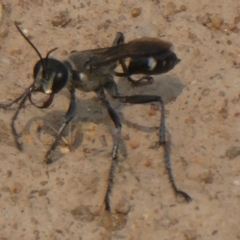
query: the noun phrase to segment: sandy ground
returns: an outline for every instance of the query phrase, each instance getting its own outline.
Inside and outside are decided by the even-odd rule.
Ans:
[[[240,0],[222,1],[192,0],[180,0],[175,3],[165,0],[121,0],[70,1],[56,0],[2,0],[2,11],[0,33],[0,83],[1,89],[0,102],[5,103],[19,96],[32,82],[32,69],[38,59],[37,55],[16,29],[13,22],[19,21],[43,56],[54,47],[60,48],[51,55],[58,59],[65,59],[72,50],[82,50],[110,46],[117,31],[124,32],[127,41],[143,36],[160,38],[174,43],[176,54],[183,60],[174,70],[165,75],[156,76],[153,85],[140,88],[132,88],[126,80],[118,80],[120,92],[126,94],[157,94],[162,96],[166,102],[168,137],[172,145],[171,157],[177,185],[194,199],[189,205],[176,199],[169,183],[163,159],[163,149],[151,148],[157,140],[157,130],[161,113],[149,104],[132,106],[112,101],[112,105],[120,114],[123,124],[122,135],[124,139],[120,148],[120,161],[115,174],[115,185],[111,196],[112,214],[105,214],[103,207],[104,197],[111,160],[110,154],[113,140],[114,128],[107,113],[93,93],[78,92],[78,113],[73,122],[74,129],[73,136],[75,142],[70,153],[63,143],[58,150],[62,152],[61,157],[54,164],[46,166],[44,156],[54,138],[54,132],[49,126],[57,129],[60,124],[68,103],[67,95],[65,91],[58,94],[52,106],[45,110],[40,110],[28,103],[26,108],[22,111],[17,122],[17,127],[24,145],[24,151],[20,152],[16,148],[10,126],[10,122],[16,108],[8,111],[0,110],[0,159],[0,236],[1,240],[29,239],[123,240],[177,240],[240,239],[240,145],[239,141],[240,127],[240,40],[239,36],[240,22]]]

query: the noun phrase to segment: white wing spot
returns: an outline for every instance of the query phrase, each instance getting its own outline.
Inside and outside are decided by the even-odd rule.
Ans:
[[[157,62],[154,58],[150,57],[149,59],[148,57],[148,64],[149,70],[152,70],[156,67],[157,63]]]

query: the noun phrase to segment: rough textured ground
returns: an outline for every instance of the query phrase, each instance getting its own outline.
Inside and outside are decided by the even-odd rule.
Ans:
[[[34,43],[42,54],[55,47],[60,48],[51,55],[59,59],[65,59],[72,50],[82,50],[110,46],[118,30],[124,33],[127,41],[143,36],[157,37],[174,43],[175,51],[182,60],[177,67],[166,75],[156,76],[154,84],[146,87],[133,89],[126,81],[118,80],[120,92],[127,94],[138,93],[162,95],[167,104],[167,119],[168,137],[171,141],[173,169],[178,186],[192,196],[193,201],[189,204],[177,200],[170,186],[164,165],[162,149],[151,148],[157,140],[157,129],[161,112],[147,104],[140,106],[126,106],[112,100],[113,107],[122,115],[124,140],[120,150],[120,162],[116,172],[114,188],[112,194],[112,216],[103,212],[103,202],[111,159],[109,155],[111,150],[114,128],[107,114],[93,93],[78,93],[78,114],[73,123],[76,135],[74,151],[68,153],[63,144],[59,150],[66,152],[58,161],[48,167],[44,162],[44,155],[54,138],[54,132],[49,128],[48,124],[57,129],[68,104],[66,91],[61,92],[55,100],[52,107],[43,111],[28,104],[19,117],[18,126],[24,146],[24,151],[20,152],[16,149],[10,126],[10,122],[15,110],[0,111],[0,177],[0,240],[28,239],[125,240],[177,240],[240,239],[240,173],[240,69],[240,40],[239,36],[240,22],[240,7],[239,0],[224,1],[190,0],[180,0],[175,3],[169,1],[123,0],[68,1],[58,0],[1,0],[3,5],[0,30],[0,102],[7,102],[19,96],[32,82],[32,69],[38,58],[35,52],[16,30],[13,21],[20,21]]]

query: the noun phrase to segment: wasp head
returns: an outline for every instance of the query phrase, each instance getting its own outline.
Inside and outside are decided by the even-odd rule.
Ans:
[[[47,54],[44,59],[41,54],[35,46],[19,27],[19,23],[15,21],[15,26],[23,37],[31,46],[35,51],[39,57],[39,61],[35,64],[33,72],[34,81],[32,85],[28,89],[28,97],[31,103],[37,107],[41,108],[45,108],[49,106],[52,102],[55,94],[65,87],[68,82],[69,78],[69,72],[67,66],[63,63],[55,59],[49,57],[50,54],[58,48],[51,49]],[[41,92],[50,95],[47,101],[42,104],[44,105],[36,105],[32,100],[32,92]]]
[[[68,82],[69,78],[69,72],[65,64],[55,59],[51,58],[43,58],[36,63],[34,67],[33,73],[34,81],[33,87],[33,91],[39,91],[48,94],[55,94],[65,87]]]

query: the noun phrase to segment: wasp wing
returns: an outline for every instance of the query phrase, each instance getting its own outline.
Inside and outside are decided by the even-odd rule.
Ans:
[[[93,54],[89,63],[92,67],[96,67],[110,63],[116,61],[128,58],[153,57],[170,50],[169,49],[172,47],[172,43],[154,38],[145,37],[131,41],[127,43],[112,47],[93,50],[92,51]]]

